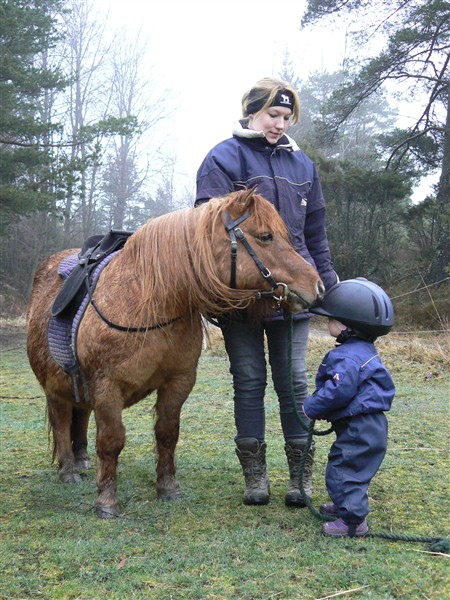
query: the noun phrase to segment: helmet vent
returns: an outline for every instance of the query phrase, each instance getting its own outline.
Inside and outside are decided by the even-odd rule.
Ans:
[[[385,300],[384,303],[385,309],[386,313],[385,311],[386,316],[386,320],[389,320],[390,316],[390,312],[388,304],[387,304]]]
[[[379,319],[380,316],[379,311],[379,305],[375,296],[372,296],[372,298],[374,309],[374,314],[376,319]]]

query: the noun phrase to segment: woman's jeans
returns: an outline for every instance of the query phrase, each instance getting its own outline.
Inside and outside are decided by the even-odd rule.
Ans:
[[[291,377],[292,379],[297,409],[305,426],[309,421],[303,416],[302,406],[308,395],[305,363],[309,330],[309,319],[293,321],[292,346],[292,365],[288,360],[289,330],[290,324],[289,320],[265,322],[261,325],[254,325],[244,321],[229,321],[223,329],[225,346],[230,362],[230,372],[233,376],[235,421],[237,430],[236,440],[251,437],[263,442],[265,437],[265,417],[264,398],[267,382],[267,369],[264,342],[264,333],[267,337],[268,354],[275,391],[278,397],[281,423],[285,441],[307,437],[307,432],[298,421],[294,409],[291,394]]]

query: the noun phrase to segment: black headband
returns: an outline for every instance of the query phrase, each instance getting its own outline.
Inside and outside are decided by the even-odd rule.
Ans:
[[[252,88],[249,94],[247,102],[247,115],[259,112],[265,105],[269,97],[270,93],[268,92],[261,97],[261,88]],[[280,106],[288,108],[293,112],[294,104],[294,97],[292,92],[284,89],[278,91],[274,99],[269,106]]]

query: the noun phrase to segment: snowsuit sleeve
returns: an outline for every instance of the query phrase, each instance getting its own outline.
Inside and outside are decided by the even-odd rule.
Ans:
[[[316,389],[312,395],[308,398],[304,404],[304,412],[311,419],[327,419],[329,415],[337,410],[346,406],[350,403],[358,391],[359,375],[359,367],[358,363],[345,357],[340,356],[333,358],[328,354],[324,362],[320,367],[316,379]]]

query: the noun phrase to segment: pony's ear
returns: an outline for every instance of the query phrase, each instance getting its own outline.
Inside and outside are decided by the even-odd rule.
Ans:
[[[254,187],[238,192],[236,195],[234,202],[235,206],[238,210],[239,214],[242,214],[248,210],[253,205],[254,201],[254,197],[256,190],[256,186],[252,186]]]

